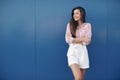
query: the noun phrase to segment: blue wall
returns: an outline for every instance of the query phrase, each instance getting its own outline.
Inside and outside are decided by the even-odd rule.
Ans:
[[[65,34],[66,26],[69,21],[71,15],[71,11],[73,7],[78,6],[82,6],[86,9],[87,15],[87,21],[91,23],[92,25],[92,34],[93,32],[91,45],[88,46],[89,55],[90,59],[90,69],[88,69],[86,73],[85,80],[120,80],[119,73],[120,75],[120,63],[119,65],[120,57],[120,52],[119,48],[120,44],[119,40],[120,38],[119,34],[120,34],[119,30],[120,28],[120,15],[119,17],[120,12],[119,10],[120,4],[119,6],[120,2],[119,0],[98,0],[100,1],[95,0],[89,1],[91,0],[65,0],[43,0],[45,1],[37,0],[0,0],[0,80],[73,80],[73,76],[71,71],[67,64],[67,59],[66,55],[68,47],[68,46],[65,42]]]

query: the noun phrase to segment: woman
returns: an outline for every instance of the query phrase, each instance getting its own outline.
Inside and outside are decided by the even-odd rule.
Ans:
[[[68,64],[70,67],[74,76],[75,80],[84,80],[85,71],[88,67],[89,69],[89,61],[88,54],[87,50],[86,45],[90,44],[91,40],[91,25],[90,23],[86,23],[85,19],[86,13],[84,8],[82,7],[75,7],[74,9],[73,7],[72,13],[72,17],[71,21],[67,24],[67,27],[65,37],[66,41],[69,45],[69,48],[67,53],[68,63]]]

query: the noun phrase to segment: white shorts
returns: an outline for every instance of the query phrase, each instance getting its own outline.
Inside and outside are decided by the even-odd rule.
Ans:
[[[77,44],[70,44],[67,54],[68,62],[69,67],[70,65],[75,63],[79,65],[80,68],[84,69],[89,68],[89,62],[88,53],[87,49],[85,45]]]

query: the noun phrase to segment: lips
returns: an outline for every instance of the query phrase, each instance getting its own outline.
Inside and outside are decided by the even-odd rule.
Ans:
[[[74,20],[78,20],[78,18],[74,18]]]

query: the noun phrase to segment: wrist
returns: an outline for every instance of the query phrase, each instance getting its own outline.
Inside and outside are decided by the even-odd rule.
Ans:
[[[71,39],[71,43],[72,43],[74,38],[72,36]]]

